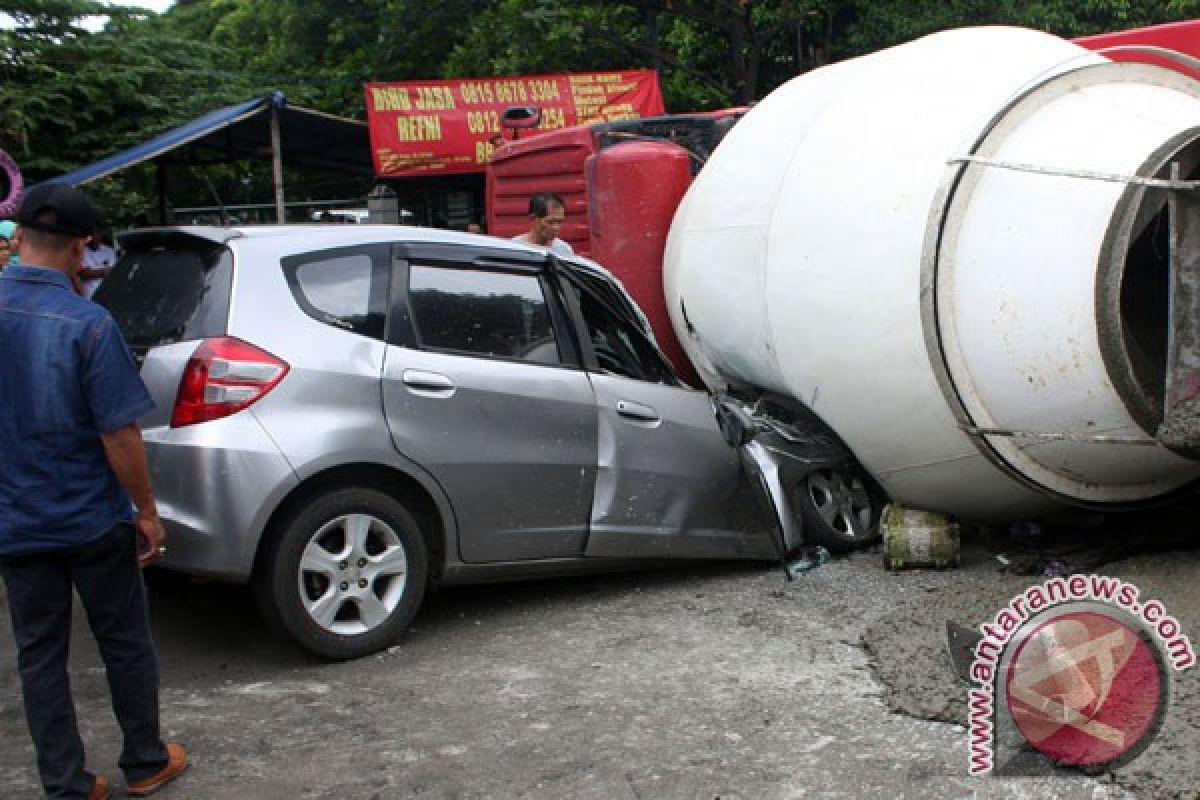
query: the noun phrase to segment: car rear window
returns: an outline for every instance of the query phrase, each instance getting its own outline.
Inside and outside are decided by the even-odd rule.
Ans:
[[[227,321],[232,277],[232,256],[225,246],[195,237],[178,235],[134,243],[119,259],[110,275],[102,283],[92,298],[110,311],[134,354],[142,354],[151,347],[187,340],[223,335]]]
[[[390,246],[386,244],[371,244],[312,252],[283,258],[282,263],[288,284],[297,303],[306,314],[325,324],[373,338],[382,339],[384,335],[389,287]]]

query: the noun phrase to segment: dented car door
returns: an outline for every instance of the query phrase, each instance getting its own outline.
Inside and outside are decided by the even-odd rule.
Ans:
[[[636,312],[602,282],[569,282],[568,296],[579,319],[588,370],[597,405],[597,469],[586,555],[593,556],[666,557],[761,557],[771,552],[764,519],[743,475],[737,452],[726,444],[717,426],[710,395],[679,384],[666,362],[637,323]]]

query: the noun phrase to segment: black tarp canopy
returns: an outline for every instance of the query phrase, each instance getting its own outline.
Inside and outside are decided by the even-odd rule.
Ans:
[[[79,186],[148,160],[156,161],[160,167],[160,203],[165,214],[163,163],[213,164],[271,156],[274,168],[274,189],[277,220],[284,221],[284,194],[282,164],[297,168],[309,167],[360,176],[374,174],[367,124],[361,122],[287,104],[283,92],[275,91],[248,101],[215,110],[126,150],[49,180]]]

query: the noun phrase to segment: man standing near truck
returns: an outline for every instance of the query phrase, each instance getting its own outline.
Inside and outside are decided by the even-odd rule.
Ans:
[[[566,256],[574,256],[574,250],[569,244],[557,236],[565,218],[565,204],[561,196],[552,192],[543,192],[531,196],[529,202],[529,212],[531,220],[530,230],[512,238],[516,241],[544,248],[557,255]]]
[[[137,419],[154,407],[131,356],[109,312],[77,295],[75,289],[88,238],[95,234],[95,211],[84,193],[63,184],[42,184],[26,192],[17,215],[20,262],[0,274],[0,452],[0,572],[6,586],[28,727],[34,742],[41,781],[47,797],[106,800],[114,794],[108,779],[87,771],[67,669],[74,588],[82,602],[103,659],[114,711],[125,739],[118,766],[125,772],[127,796],[144,797],[179,775],[187,766],[186,754],[177,743],[164,743],[160,736],[158,660],[150,636],[145,595],[139,568],[157,561],[165,551],[163,528],[157,513]]]

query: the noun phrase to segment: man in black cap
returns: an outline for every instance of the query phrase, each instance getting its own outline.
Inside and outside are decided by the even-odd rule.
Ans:
[[[47,797],[105,800],[113,795],[108,780],[87,771],[70,688],[67,666],[73,587],[81,599],[104,661],[114,711],[125,738],[120,760],[130,796],[145,796],[180,774],[188,765],[182,747],[160,739],[157,659],[149,631],[145,594],[139,567],[155,562],[165,549],[137,419],[154,406],[111,315],[75,291],[86,242],[95,230],[95,212],[86,195],[67,185],[42,184],[27,191],[17,214],[19,263],[0,273],[0,469],[0,572],[6,584],[28,725],[36,748],[39,772]]]

